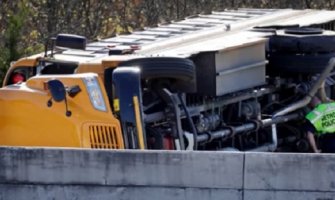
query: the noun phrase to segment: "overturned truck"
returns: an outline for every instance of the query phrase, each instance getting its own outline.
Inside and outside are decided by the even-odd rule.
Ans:
[[[302,130],[307,106],[313,96],[317,95],[325,101],[334,98],[334,73],[332,72],[335,62],[332,58],[335,51],[335,11],[299,10],[279,10],[239,9],[213,13],[209,15],[200,15],[126,35],[122,35],[86,44],[86,38],[74,35],[60,34],[50,40],[43,53],[20,59],[12,64],[6,76],[0,92],[0,144],[10,146],[42,146],[75,147],[102,149],[142,149],[251,151],[309,152],[310,148]]]

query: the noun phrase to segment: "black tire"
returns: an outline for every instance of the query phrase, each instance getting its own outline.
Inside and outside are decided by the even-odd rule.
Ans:
[[[143,79],[149,79],[168,78],[185,81],[190,81],[194,80],[196,76],[195,73],[195,65],[191,60],[182,58],[170,57],[154,57],[150,58],[143,58],[135,59],[123,62],[119,64],[120,67],[125,66],[138,66],[141,70],[141,75]]]
[[[322,31],[321,29],[309,28],[300,28],[298,29],[289,29],[285,30],[277,31],[276,35],[271,36],[269,40],[269,52],[296,53],[324,53],[335,52],[335,32],[329,31]]]
[[[320,73],[325,69],[328,64],[329,60],[333,57],[335,57],[335,53],[330,53],[326,54],[319,54],[313,55],[295,54],[297,55],[291,54],[271,54],[268,58],[269,62],[268,67],[269,71],[273,71],[285,73],[300,73],[309,74]]]

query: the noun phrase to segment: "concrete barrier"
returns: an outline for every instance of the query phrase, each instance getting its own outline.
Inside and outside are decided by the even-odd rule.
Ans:
[[[166,200],[170,199],[179,200],[227,199],[231,200],[254,199],[302,199],[325,200],[335,199],[335,155],[296,154],[244,153],[212,152],[151,151],[120,151],[98,150],[60,149],[28,148],[0,148],[0,199],[131,199],[148,200],[153,199]]]
[[[244,183],[245,199],[265,200],[269,199],[278,200],[284,199],[309,200],[331,200],[335,199],[335,154],[302,154],[262,153],[245,153],[244,178]]]

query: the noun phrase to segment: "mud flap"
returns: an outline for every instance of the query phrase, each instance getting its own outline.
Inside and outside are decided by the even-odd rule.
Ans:
[[[119,67],[114,70],[112,77],[113,82],[115,91],[114,98],[118,101],[119,113],[123,135],[125,144],[125,148],[130,149],[146,149],[146,144],[145,131],[143,127],[143,113],[142,104],[141,81],[141,73],[139,67]]]

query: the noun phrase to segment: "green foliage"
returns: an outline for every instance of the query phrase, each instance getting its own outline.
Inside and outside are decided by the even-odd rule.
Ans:
[[[4,33],[4,41],[5,41],[3,46],[0,46],[0,65],[1,69],[0,76],[0,83],[1,85],[5,74],[9,67],[11,62],[18,59],[23,55],[23,51],[21,47],[17,45],[19,45],[21,38],[21,32],[23,28],[25,22],[28,15],[28,10],[25,1],[20,1],[18,4],[16,9],[8,11],[8,20],[7,24],[8,24],[7,28]]]

